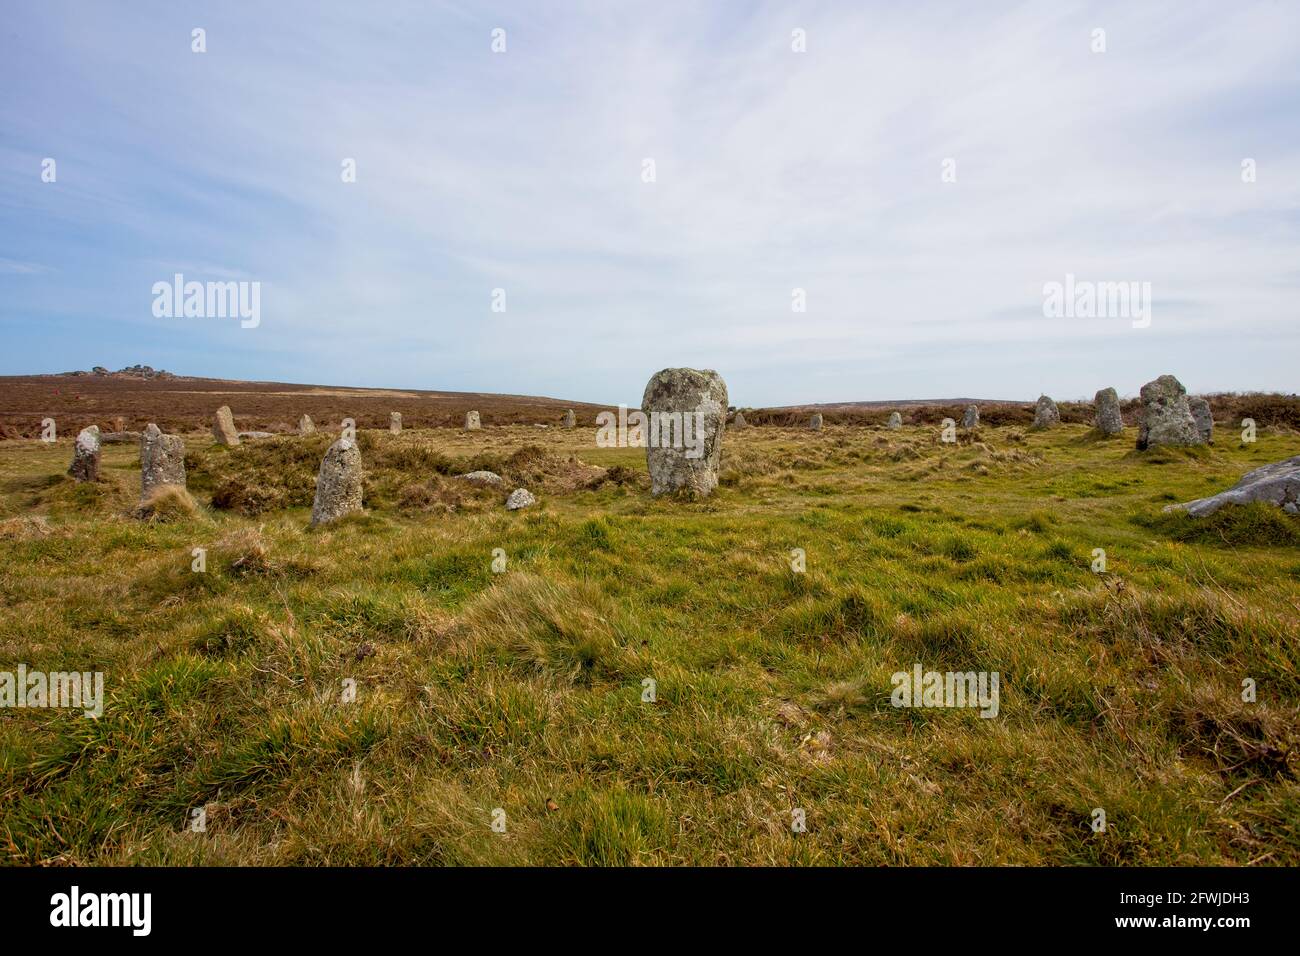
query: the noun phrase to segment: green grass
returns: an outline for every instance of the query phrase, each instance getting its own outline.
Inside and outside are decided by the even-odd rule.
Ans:
[[[1248,468],[1300,453],[1300,436],[1264,428],[1257,444],[1135,453],[1131,437],[1099,441],[1081,424],[1036,433],[985,427],[976,442],[941,446],[936,429],[829,426],[820,433],[764,426],[727,434],[720,489],[700,502],[650,499],[641,450],[591,448],[590,433],[523,428],[363,433],[368,515],[308,531],[313,472],[329,436],[250,443],[228,453],[193,435],[187,460],[198,512],[131,517],[139,482],[133,447],[107,446],[103,484],[80,488],[64,477],[71,446],[7,441],[0,448],[0,670],[103,670],[107,701],[98,721],[56,710],[0,710],[0,858],[12,864],[1300,864],[1300,535],[1297,520],[1263,508],[1230,509],[1202,522],[1160,508],[1228,487]],[[928,670],[998,671],[1001,713],[990,721],[969,710],[893,708],[890,676],[919,662]],[[496,491],[467,488],[454,474],[489,467],[538,493],[539,507],[507,514]],[[207,808],[207,833],[186,832],[193,807]],[[207,573],[190,571],[193,548],[207,548]],[[808,832],[791,832],[792,809],[805,810]],[[1088,826],[1095,807],[1107,812],[1105,834]],[[1090,570],[1095,548],[1106,550],[1107,573]],[[1241,701],[1244,679],[1256,681],[1258,701]],[[806,552],[806,572],[791,571],[794,548]],[[505,810],[506,832],[491,829],[494,809]],[[493,572],[494,548],[506,553],[505,572]]]

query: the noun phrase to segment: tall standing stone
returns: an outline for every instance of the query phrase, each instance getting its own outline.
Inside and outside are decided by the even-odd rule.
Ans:
[[[402,429],[402,416],[400,412],[390,412],[390,426],[389,424],[390,433],[395,435],[400,433]]]
[[[303,414],[300,419],[298,425],[298,434],[305,435],[314,433],[316,430],[314,423],[308,414]]]
[[[574,428],[576,425],[576,416],[572,408],[565,411],[563,419],[563,428]]]
[[[1094,397],[1095,411],[1094,424],[1098,431],[1107,436],[1119,435],[1123,430],[1123,423],[1118,396],[1116,391],[1112,386],[1098,391]]]
[[[182,438],[177,435],[163,434],[155,423],[149,423],[141,437],[141,501],[146,500],[155,489],[169,484],[185,488],[186,474],[184,462],[185,446]]]
[[[81,431],[78,435],[74,445],[74,455],[68,472],[77,482],[91,482],[98,481],[101,456],[101,443],[98,425],[91,425]]]
[[[479,430],[481,426],[480,416],[478,411],[470,411],[466,413],[464,428],[467,430]]]
[[[213,427],[213,434],[218,443],[229,447],[238,446],[241,442],[233,421],[233,416],[229,406],[222,406],[217,410]]]
[[[892,430],[902,429],[902,417],[900,412],[894,411],[889,416],[887,424],[887,427]]]
[[[121,432],[126,431],[126,422],[125,418],[121,416],[118,416],[113,419],[114,431]]]
[[[821,413],[817,412],[812,414],[809,423],[809,429],[816,431],[821,431],[823,424],[823,417]]]
[[[740,429],[748,427],[748,423],[742,411],[738,410],[737,411],[734,416],[732,423],[732,428]]]
[[[1200,442],[1204,444],[1213,444],[1213,420],[1211,407],[1206,399],[1199,397],[1190,397],[1189,402],[1189,409],[1196,425]]]
[[[1050,428],[1060,423],[1060,415],[1056,403],[1049,397],[1041,394],[1036,404],[1034,420],[1032,427],[1036,429]]]
[[[980,423],[980,416],[978,406],[974,405],[969,405],[964,412],[962,422],[962,428],[966,430],[971,430],[979,427]]]
[[[716,371],[677,368],[661,370],[650,378],[640,408],[649,420],[647,439],[647,464],[651,479],[652,496],[683,489],[698,496],[707,496],[716,488],[728,402],[726,384]]]
[[[1143,386],[1140,393],[1141,401],[1138,436],[1136,446],[1139,450],[1152,446],[1191,446],[1199,443],[1199,435],[1190,408],[1185,388],[1173,375],[1163,375]]]
[[[324,456],[318,474],[311,520],[313,526],[333,521],[362,508],[363,479],[360,452],[356,441],[349,438],[340,438],[331,445]]]

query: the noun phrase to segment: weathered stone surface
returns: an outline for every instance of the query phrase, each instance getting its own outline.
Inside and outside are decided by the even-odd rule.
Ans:
[[[576,416],[572,408],[565,411],[563,418],[563,427],[568,428],[572,428],[576,427]]]
[[[391,434],[400,434],[402,427],[402,416],[400,412],[390,412],[390,421],[389,428]]]
[[[1096,394],[1094,400],[1095,409],[1094,426],[1103,434],[1109,436],[1120,434],[1124,428],[1117,391],[1112,387],[1099,390]]]
[[[887,427],[892,430],[900,429],[902,426],[902,417],[900,412],[895,411],[890,414],[888,420]]]
[[[166,485],[185,487],[186,479],[184,460],[185,448],[183,439],[176,435],[163,434],[155,423],[149,423],[141,437],[141,499],[146,500],[156,488]]]
[[[118,416],[113,419],[114,431],[119,432],[126,432],[126,421],[122,416]]]
[[[748,424],[742,412],[738,410],[735,414],[732,423],[732,427],[739,429],[748,427]]]
[[[74,455],[68,472],[76,481],[91,482],[99,480],[99,472],[101,453],[100,431],[97,425],[92,425],[80,431],[74,444]]]
[[[513,490],[506,500],[505,504],[506,510],[516,510],[536,504],[537,499],[527,490],[523,488]]]
[[[274,433],[265,431],[240,431],[237,436],[242,440],[249,439],[253,440],[274,437]]]
[[[478,411],[470,411],[466,413],[464,428],[467,430],[479,430],[481,426],[480,416]]]
[[[809,426],[810,430],[819,431],[823,428],[823,417],[821,413],[813,413],[810,418]]]
[[[316,429],[313,421],[309,415],[303,414],[300,419],[298,425],[298,433],[303,435],[315,433]]]
[[[1060,423],[1059,411],[1055,402],[1049,397],[1041,394],[1036,404],[1034,419],[1032,427],[1037,429],[1050,428]]]
[[[644,391],[641,408],[648,420],[646,449],[652,496],[680,490],[699,496],[708,496],[717,486],[728,400],[725,382],[716,371],[685,368],[662,369],[651,377]]]
[[[1188,401],[1191,414],[1196,425],[1199,441],[1204,444],[1213,444],[1213,420],[1212,411],[1208,401],[1200,397],[1191,397]]]
[[[234,424],[231,409],[227,406],[222,406],[216,412],[212,433],[219,444],[227,446],[236,446],[240,444],[240,439]]]
[[[1246,504],[1258,501],[1278,506],[1289,514],[1296,514],[1300,509],[1300,455],[1289,459],[1263,466],[1247,473],[1232,488],[1212,496],[1187,503],[1167,506],[1164,511],[1185,510],[1194,517],[1203,517],[1214,513],[1224,506],[1232,504]]]
[[[482,487],[499,486],[504,483],[504,479],[499,475],[493,472],[484,470],[479,470],[459,476],[461,479]]]
[[[360,452],[356,441],[348,438],[340,438],[331,445],[323,459],[318,474],[311,520],[313,526],[333,521],[362,509],[363,478]]]
[[[962,424],[963,429],[970,430],[979,427],[980,422],[980,418],[978,406],[974,405],[970,405],[965,410],[963,415]]]
[[[1173,375],[1163,375],[1141,387],[1140,397],[1139,428],[1136,446],[1139,450],[1161,445],[1178,446],[1188,446],[1200,443],[1195,421],[1191,413],[1185,388]]]

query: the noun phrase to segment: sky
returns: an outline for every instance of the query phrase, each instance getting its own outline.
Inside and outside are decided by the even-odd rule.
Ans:
[[[1175,373],[1191,391],[1296,390],[1300,337],[1300,1],[1077,3],[675,2],[385,3],[0,0],[0,375],[147,364],[181,374],[270,381],[525,394],[635,407],[651,374],[670,365],[718,369],[737,406],[952,397],[1080,399],[1110,385],[1126,396],[1161,373]],[[255,328],[229,317],[156,314],[155,282],[257,282],[261,307]],[[1046,284],[1132,282],[1150,290],[1149,323],[1124,315],[1048,314]]]

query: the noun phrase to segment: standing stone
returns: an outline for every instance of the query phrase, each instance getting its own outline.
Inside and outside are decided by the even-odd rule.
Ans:
[[[467,430],[479,430],[481,426],[480,416],[478,411],[470,411],[466,413],[464,428]]]
[[[229,447],[238,446],[241,442],[233,421],[233,416],[229,406],[222,406],[216,412],[213,430],[213,434],[218,443]]]
[[[1196,424],[1191,412],[1185,388],[1173,375],[1163,375],[1141,387],[1141,406],[1139,414],[1139,428],[1136,447],[1140,450],[1153,446],[1187,446],[1199,444],[1199,436]]]
[[[572,428],[576,427],[576,415],[572,409],[568,409],[564,414],[563,421],[563,428]]]
[[[890,414],[888,420],[887,427],[892,430],[902,429],[902,417],[900,412],[895,411]]]
[[[733,419],[732,426],[737,429],[745,428],[749,426],[742,412],[738,410],[735,414]]]
[[[661,370],[651,377],[644,392],[641,409],[649,421],[647,440],[647,463],[653,496],[683,489],[697,496],[708,496],[717,486],[728,400],[725,382],[716,371],[675,368]]]
[[[1049,397],[1041,394],[1036,405],[1034,420],[1032,427],[1036,429],[1040,429],[1052,427],[1060,423],[1059,411],[1055,402]]]
[[[390,412],[390,426],[389,424],[390,433],[395,435],[400,433],[402,429],[402,416],[400,412]]]
[[[1094,424],[1098,431],[1107,436],[1119,435],[1123,430],[1123,422],[1117,392],[1112,386],[1098,391],[1094,397],[1095,411]]]
[[[181,436],[163,434],[155,423],[149,423],[141,438],[141,501],[146,500],[156,488],[167,485],[175,485],[184,488],[186,483],[186,474],[184,462],[185,446]]]
[[[1193,397],[1189,400],[1189,409],[1196,425],[1200,442],[1204,444],[1213,444],[1213,420],[1211,408],[1207,400],[1200,397]]]
[[[324,456],[318,474],[311,520],[313,526],[333,521],[362,508],[362,493],[363,483],[360,451],[356,441],[348,438],[340,438],[331,445]]]
[[[971,430],[979,427],[980,423],[980,418],[978,406],[974,405],[970,405],[965,409],[962,421],[962,428],[966,430]]]
[[[305,435],[314,433],[316,429],[314,423],[308,414],[303,414],[298,424],[298,434]]]
[[[113,419],[114,431],[118,432],[122,432],[126,431],[126,422],[125,418],[121,416],[118,416]]]
[[[821,431],[823,424],[823,417],[821,413],[813,413],[810,419],[809,426],[810,429],[816,431]]]
[[[77,482],[98,482],[101,453],[100,431],[97,425],[92,425],[79,432],[74,447],[74,455],[68,472]]]

